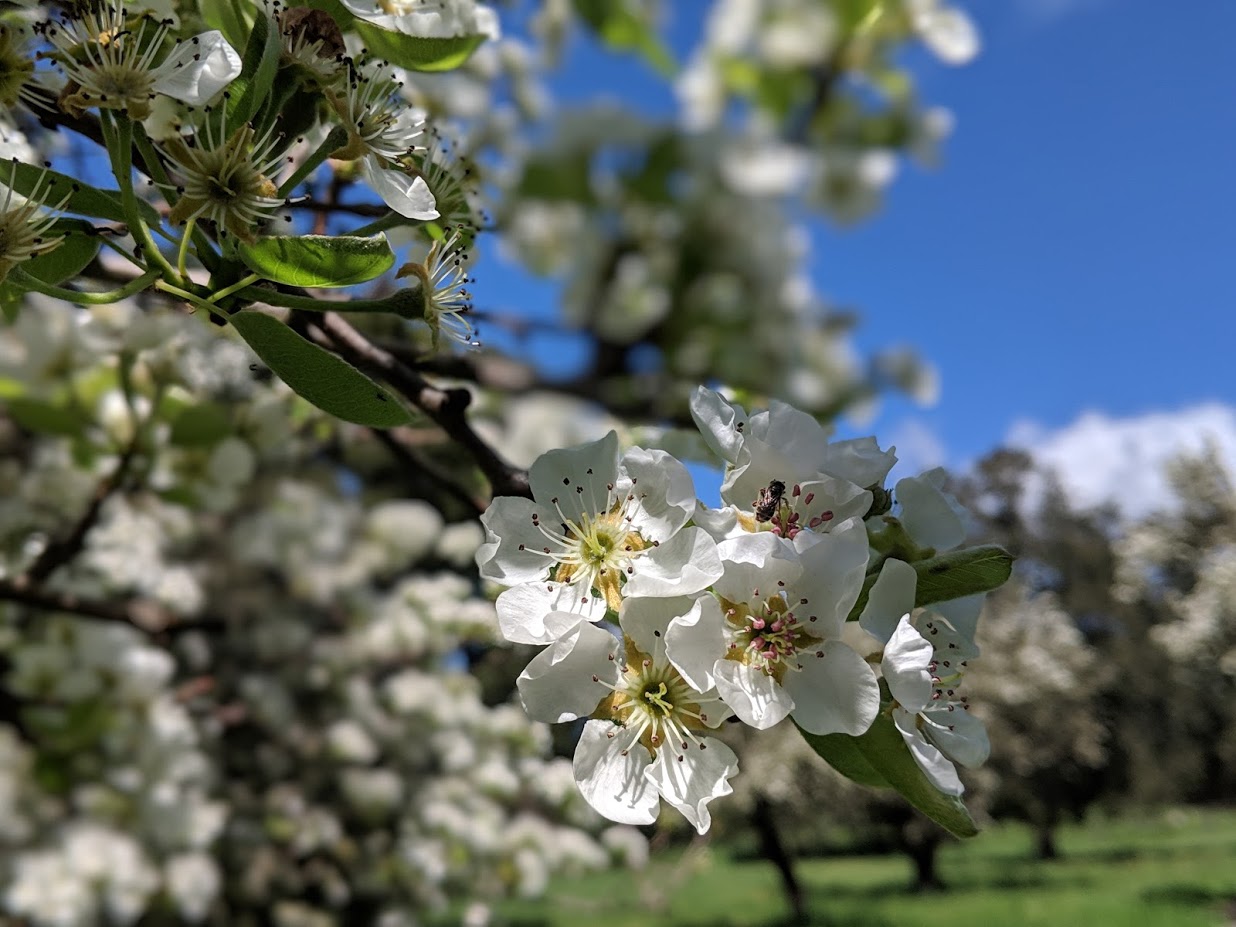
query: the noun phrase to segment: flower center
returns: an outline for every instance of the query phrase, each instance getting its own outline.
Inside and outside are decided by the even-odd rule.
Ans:
[[[564,514],[558,496],[550,501],[561,521],[557,530],[544,524],[536,513],[532,517],[533,524],[549,542],[541,551],[553,562],[552,579],[559,582],[579,584],[605,598],[608,606],[616,611],[621,605],[621,587],[626,577],[634,572],[633,562],[642,554],[658,545],[657,541],[648,542],[631,524],[644,496],[635,492],[636,481],[632,479],[632,490],[616,498],[614,484],[608,484],[606,499],[596,512],[585,511],[574,519]],[[576,486],[582,495],[583,483]],[[571,482],[569,478],[563,478],[568,486]]]
[[[793,608],[783,591],[762,599],[758,589],[753,592],[752,603],[732,603],[723,599],[729,640],[727,658],[757,667],[780,681],[788,668],[797,668],[797,654],[816,646],[820,639],[811,633],[801,619],[804,612],[808,610],[809,600],[805,598],[798,599],[798,605]],[[807,623],[815,622],[818,616],[808,614]]]
[[[695,732],[706,728],[708,716],[704,708],[720,701],[719,697],[701,695],[686,682],[665,656],[661,632],[657,631],[654,657],[641,653],[628,639],[627,658],[621,666],[621,675],[615,685],[603,684],[612,689],[612,695],[602,702],[594,717],[611,720],[629,731],[630,743],[641,743],[655,756],[658,749],[664,746],[679,751],[678,758],[692,745],[705,749]]]

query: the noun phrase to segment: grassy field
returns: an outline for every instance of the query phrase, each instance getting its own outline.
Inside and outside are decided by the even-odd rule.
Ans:
[[[948,844],[940,851],[939,870],[950,890],[926,896],[909,892],[910,864],[901,857],[841,857],[800,861],[798,871],[808,893],[812,925],[840,927],[1126,927],[1215,927],[1236,923],[1236,812],[1188,810],[1138,820],[1098,821],[1060,831],[1060,860],[1044,862],[1033,861],[1031,833],[1018,826],[995,827],[969,842]],[[734,862],[720,848],[657,856],[641,874],[611,872],[554,883],[547,897],[537,902],[511,902],[499,908],[500,923],[516,927],[579,927],[783,927],[791,923],[775,869],[760,861]]]

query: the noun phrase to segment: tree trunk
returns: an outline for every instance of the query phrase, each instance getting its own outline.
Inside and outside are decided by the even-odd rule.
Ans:
[[[1055,836],[1055,827],[1054,822],[1046,822],[1038,825],[1036,829],[1037,849],[1037,859],[1042,860],[1053,860],[1058,858],[1059,854]]]
[[[936,865],[937,859],[937,852],[941,839],[938,833],[928,833],[906,842],[904,848],[914,866],[915,875],[913,890],[917,892],[931,892],[942,891],[945,886],[938,874]]]
[[[762,856],[775,866],[780,874],[786,899],[792,911],[795,923],[807,925],[807,912],[802,888],[796,877],[793,867],[793,861],[781,837],[771,805],[765,798],[759,798],[756,803],[752,818],[754,827],[759,836]]]

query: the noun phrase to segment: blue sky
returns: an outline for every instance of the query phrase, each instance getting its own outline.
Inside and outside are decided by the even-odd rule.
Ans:
[[[957,122],[940,167],[930,171],[904,164],[881,213],[856,228],[834,229],[821,222],[814,230],[813,275],[822,294],[863,314],[855,341],[862,352],[897,343],[911,344],[940,369],[941,400],[928,411],[893,397],[882,403],[875,419],[854,428],[900,444],[919,463],[964,464],[1013,436],[1024,441],[1042,440],[1085,423],[1088,430],[1070,455],[1085,467],[1097,448],[1128,460],[1135,443],[1163,433],[1161,414],[1205,407],[1196,428],[1221,427],[1236,396],[1232,352],[1236,309],[1236,70],[1231,51],[1236,28],[1236,2],[1201,0],[1178,6],[1157,0],[974,0],[964,4],[983,33],[983,51],[975,63],[956,69],[923,55],[913,58],[923,100],[950,108]],[[653,112],[670,113],[674,104],[665,85],[634,60],[611,62],[577,41],[553,90],[564,105],[617,96]],[[673,45],[685,48],[703,4],[674,4],[679,20],[670,24]],[[1143,424],[1133,430],[1105,427],[1126,418]],[[1195,427],[1185,411],[1176,436]],[[544,302],[551,291],[537,287],[534,299]]]

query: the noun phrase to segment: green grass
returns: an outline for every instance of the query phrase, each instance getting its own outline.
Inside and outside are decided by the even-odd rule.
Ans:
[[[948,844],[940,850],[939,871],[950,890],[925,896],[909,891],[910,865],[901,857],[840,857],[799,861],[798,874],[808,894],[811,924],[823,927],[1177,927],[1222,927],[1236,917],[1236,812],[1188,810],[1142,819],[1096,820],[1084,826],[1063,828],[1059,835],[1060,859],[1044,863],[1032,859],[1033,836],[1019,825],[995,827],[969,842]],[[762,861],[733,862],[720,847],[657,856],[642,873],[610,872],[555,882],[546,897],[536,902],[511,902],[498,907],[499,922],[518,927],[780,927],[792,924],[775,869]]]

